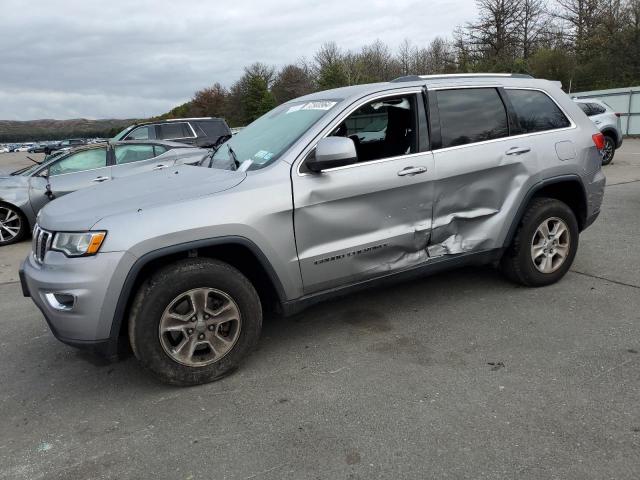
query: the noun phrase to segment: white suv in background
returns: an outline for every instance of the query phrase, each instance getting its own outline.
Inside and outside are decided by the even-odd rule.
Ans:
[[[611,163],[615,154],[615,150],[621,146],[623,141],[623,136],[621,126],[620,114],[615,112],[610,106],[603,101],[592,98],[585,99],[573,98],[578,105],[600,130],[605,135],[605,147],[603,151],[602,165],[607,165]]]

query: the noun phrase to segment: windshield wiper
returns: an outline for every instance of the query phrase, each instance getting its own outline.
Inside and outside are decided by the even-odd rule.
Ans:
[[[236,155],[234,151],[228,143],[225,145],[227,145],[228,151],[234,162],[236,170],[240,167],[240,163],[238,160]]]

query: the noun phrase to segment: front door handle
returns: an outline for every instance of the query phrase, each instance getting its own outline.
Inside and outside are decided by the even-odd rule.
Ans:
[[[425,167],[406,167],[398,172],[397,175],[400,176],[411,176],[421,174],[427,172],[427,168]]]
[[[92,182],[100,183],[105,181],[109,180],[109,177],[105,176],[100,176],[92,180]]]
[[[519,155],[527,153],[531,151],[531,148],[527,147],[513,147],[506,152],[506,155]]]
[[[168,168],[168,166],[163,164],[160,164],[156,166],[152,169],[155,170],[159,170],[163,169]]]

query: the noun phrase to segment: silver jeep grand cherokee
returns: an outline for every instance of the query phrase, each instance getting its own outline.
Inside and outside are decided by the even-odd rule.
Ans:
[[[392,82],[349,87],[316,93],[285,103],[261,117],[216,150],[201,166],[183,166],[146,173],[70,194],[47,205],[39,214],[32,251],[21,267],[22,290],[39,306],[54,334],[63,342],[116,357],[119,345],[129,343],[143,365],[166,382],[185,385],[214,381],[234,370],[258,342],[265,307],[288,315],[319,301],[365,287],[463,265],[496,263],[513,281],[533,287],[553,284],[566,274],[576,254],[580,234],[599,214],[605,183],[600,161],[605,139],[577,105],[552,82],[514,75],[405,76]]]

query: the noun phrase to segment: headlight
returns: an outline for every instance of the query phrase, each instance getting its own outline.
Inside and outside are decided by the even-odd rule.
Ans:
[[[95,255],[99,251],[107,232],[103,231],[96,232],[60,232],[56,234],[50,249],[59,251],[70,257],[74,257]]]

